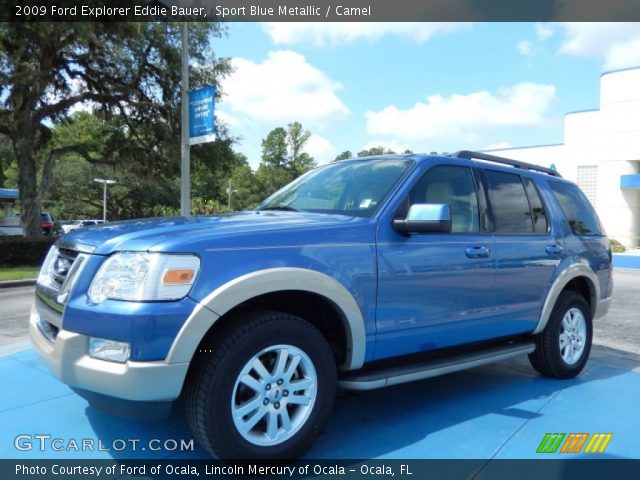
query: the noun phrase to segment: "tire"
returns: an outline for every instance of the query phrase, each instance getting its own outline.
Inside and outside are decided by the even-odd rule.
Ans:
[[[592,341],[592,322],[590,309],[584,298],[576,292],[566,291],[560,295],[554,307],[544,330],[535,337],[536,350],[528,357],[534,369],[546,376],[563,379],[575,377],[582,371],[589,357]]]
[[[246,316],[219,332],[215,339],[196,353],[194,368],[185,393],[186,416],[196,440],[213,456],[225,459],[291,459],[299,457],[313,442],[330,415],[336,392],[337,379],[336,364],[330,345],[317,328],[298,317],[280,312],[258,312]]]

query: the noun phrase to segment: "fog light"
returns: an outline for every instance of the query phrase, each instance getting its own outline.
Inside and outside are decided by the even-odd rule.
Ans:
[[[91,337],[89,343],[89,355],[94,358],[109,361],[121,363],[125,363],[129,356],[130,347],[128,343],[113,340]]]

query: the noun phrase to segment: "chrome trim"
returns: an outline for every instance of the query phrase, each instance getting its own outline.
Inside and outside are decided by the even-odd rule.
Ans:
[[[82,270],[86,264],[89,257],[89,255],[81,253],[77,255],[67,274],[66,278],[59,291],[57,297],[57,301],[60,305],[65,303],[71,290],[75,284]]]
[[[168,363],[190,362],[202,338],[218,319],[233,308],[251,299],[263,294],[292,289],[319,294],[334,303],[342,313],[347,340],[346,360],[341,368],[345,370],[354,370],[362,367],[365,358],[366,336],[363,316],[352,294],[334,278],[317,271],[299,268],[282,267],[253,272],[237,278],[219,287],[202,300],[183,325],[172,345],[167,358]]]
[[[35,308],[45,316],[45,321],[57,328],[62,329],[62,316],[66,301],[88,259],[89,255],[61,247],[54,246],[50,251],[38,277],[35,289],[36,296]],[[60,258],[72,262],[68,268],[57,272],[50,271],[49,267],[54,267]]]

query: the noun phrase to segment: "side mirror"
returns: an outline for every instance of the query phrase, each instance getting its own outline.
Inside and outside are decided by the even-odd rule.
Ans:
[[[449,204],[415,204],[410,207],[406,219],[393,219],[393,227],[397,232],[405,234],[414,233],[431,233],[436,232],[447,233],[451,232],[451,216]]]

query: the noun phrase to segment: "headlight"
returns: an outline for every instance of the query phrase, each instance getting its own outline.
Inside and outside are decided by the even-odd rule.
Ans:
[[[37,283],[42,285],[46,285],[50,283],[50,279],[53,271],[53,266],[57,257],[58,248],[54,245],[50,249],[44,261],[38,276]]]
[[[183,298],[189,293],[200,267],[200,261],[198,257],[191,255],[185,255],[137,252],[121,252],[113,255],[106,260],[100,268],[89,287],[89,297],[92,302],[97,304],[109,299],[133,301],[177,300]]]

